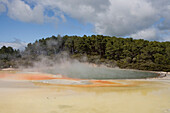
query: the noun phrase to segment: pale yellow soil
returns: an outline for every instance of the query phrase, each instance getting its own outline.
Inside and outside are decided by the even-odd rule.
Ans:
[[[148,80],[114,80],[118,83],[136,84],[131,86],[115,87],[81,87],[65,86],[61,86],[54,84],[39,83],[35,81],[7,79],[0,79],[0,113],[170,113],[170,80],[160,80],[156,79]],[[106,83],[108,82],[103,82]]]

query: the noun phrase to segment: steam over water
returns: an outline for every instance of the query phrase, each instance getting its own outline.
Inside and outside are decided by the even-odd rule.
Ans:
[[[144,80],[146,79],[136,80],[135,79],[154,77],[158,74],[148,72],[132,70],[127,70],[115,68],[110,68],[103,66],[96,66],[92,64],[77,62],[79,61],[66,61],[68,60],[59,61],[43,60],[39,62],[35,62],[34,66],[28,69],[21,71],[0,71],[0,113],[40,113],[88,113],[153,113],[170,113],[170,79],[154,79]],[[72,79],[56,76],[56,75],[60,74],[66,77],[75,78],[82,78],[80,79]],[[130,80],[109,80],[111,79],[132,79]],[[31,73],[35,71],[36,72],[43,72],[41,73]],[[90,80],[92,79],[103,79],[101,80]],[[45,74],[50,73],[52,74]]]
[[[86,71],[75,69],[71,67],[69,69],[68,67],[67,73],[63,72],[59,73],[61,74],[71,78],[89,79],[140,79],[145,78],[156,77],[157,75],[156,73],[144,72],[138,71],[126,70],[118,69],[114,69],[99,67],[93,67],[95,68],[89,67],[87,71]],[[56,72],[56,70],[49,70],[45,72],[47,72],[53,74],[57,73]]]
[[[40,60],[42,61],[36,62],[35,62],[34,66],[27,70],[25,71],[35,71],[57,75],[59,74],[65,77],[73,78],[86,79],[139,79],[146,78],[155,77],[159,74],[154,73],[141,71],[133,70],[128,70],[116,68],[109,68],[105,66],[97,66],[93,64],[85,63],[80,62],[76,60],[64,59],[63,58],[55,60],[50,60],[46,58],[44,58]]]
[[[78,67],[73,64],[61,69],[59,68],[55,69],[55,68],[47,70],[45,70],[46,73],[55,74],[57,73],[65,76],[71,78],[89,79],[137,79],[148,78],[155,77],[159,74],[148,72],[146,72],[134,70],[129,70],[114,68],[100,67],[96,67],[88,66],[85,64],[83,64],[79,67]]]

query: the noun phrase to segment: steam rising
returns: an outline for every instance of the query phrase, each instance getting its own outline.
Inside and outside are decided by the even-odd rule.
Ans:
[[[84,62],[81,62],[77,60],[69,58],[69,55],[65,53],[63,53],[58,55],[53,59],[52,59],[42,56],[39,58],[40,60],[36,62],[34,62],[33,66],[26,69],[21,68],[23,69],[21,70],[28,71],[39,72],[48,73],[56,75],[61,75],[64,77],[74,78],[87,79],[131,79],[142,78],[153,77],[157,75],[154,73],[143,72],[139,71],[125,70],[117,68],[109,68],[105,66],[101,65],[99,66],[97,65]]]

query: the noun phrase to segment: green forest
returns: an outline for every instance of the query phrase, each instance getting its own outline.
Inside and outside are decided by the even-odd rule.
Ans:
[[[62,37],[59,34],[58,36],[54,36],[38,40],[33,43],[28,44],[24,51],[15,50],[11,47],[7,47],[3,46],[0,50],[0,64],[1,68],[13,67],[17,67],[20,65],[28,66],[33,64],[31,63],[38,60],[38,56],[46,56],[52,58],[59,54],[63,52],[67,52],[72,59],[77,59],[83,62],[81,57],[86,57],[86,62],[94,63],[99,64],[103,64],[109,67],[113,67],[117,66],[121,68],[134,69],[144,70],[157,71],[170,71],[170,42],[147,41],[142,39],[124,38],[119,38],[114,36],[112,37],[108,36],[98,35],[87,36],[85,35],[81,37],[79,36],[68,36],[66,35]]]

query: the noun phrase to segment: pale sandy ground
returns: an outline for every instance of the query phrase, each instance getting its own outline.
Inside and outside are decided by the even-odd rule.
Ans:
[[[67,86],[49,85],[41,83],[37,83],[33,81],[20,80],[14,80],[0,79],[0,113],[170,113],[170,80],[163,78],[162,80],[157,79],[137,80],[122,80],[122,82],[129,83],[135,82],[136,85],[127,87],[73,87]]]

